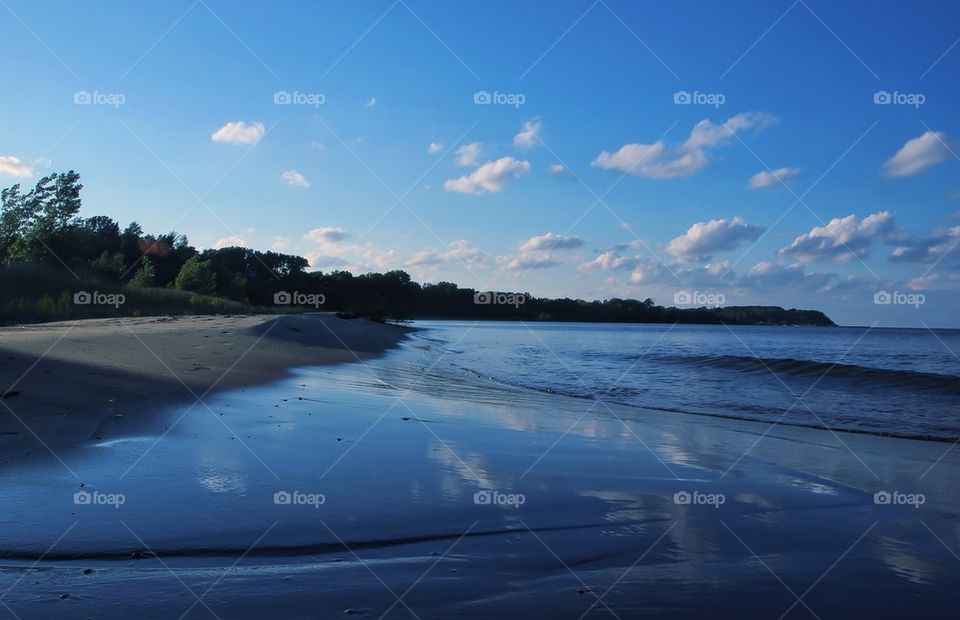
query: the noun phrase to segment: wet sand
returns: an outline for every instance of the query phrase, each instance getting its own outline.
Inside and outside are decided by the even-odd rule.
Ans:
[[[614,407],[611,412],[588,411],[583,401],[476,382],[446,369],[443,354],[418,333],[382,357],[354,364],[299,369],[275,383],[223,391],[209,398],[209,410],[178,406],[165,409],[167,432],[111,424],[102,439],[63,453],[62,463],[44,454],[6,464],[2,471],[5,501],[0,507],[0,594],[0,600],[21,618],[64,617],[379,618],[807,617],[924,615],[936,617],[959,601],[960,576],[953,550],[960,549],[959,454],[944,444],[830,432]],[[923,493],[922,506],[877,504],[875,492]],[[100,494],[101,502],[76,503],[76,493]]]
[[[217,391],[261,384],[284,376],[292,367],[338,363],[373,358],[398,342],[409,329],[361,320],[344,320],[328,314],[303,315],[158,317],[105,319],[0,327],[0,394],[5,394],[0,405],[0,460],[14,454],[77,445],[101,436],[104,425],[121,419],[126,425],[156,425],[155,413],[181,401],[194,402]]]

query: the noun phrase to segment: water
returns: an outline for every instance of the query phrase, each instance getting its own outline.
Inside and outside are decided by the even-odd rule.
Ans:
[[[809,329],[583,325],[434,322],[379,359],[350,364],[296,369],[283,381],[215,393],[201,407],[178,401],[135,426],[110,415],[98,430],[103,439],[62,448],[57,459],[43,450],[0,466],[0,593],[17,617],[208,617],[295,617],[411,617],[407,605],[419,617],[602,617],[598,596],[620,617],[781,617],[795,601],[785,584],[823,618],[847,613],[854,600],[861,615],[889,618],[953,609],[960,587],[954,550],[960,548],[959,452],[948,444],[745,422],[715,415],[772,420],[820,377],[822,365],[841,360],[847,367],[829,372],[803,399],[832,426],[863,427],[884,423],[894,432],[931,434],[934,397],[945,403],[936,423],[950,431],[956,359],[923,332]],[[924,495],[923,506],[877,504],[878,490]],[[523,505],[491,505],[476,501],[480,491],[524,496]],[[724,496],[723,505],[678,504],[679,491]],[[124,497],[122,505],[74,503],[79,491]],[[276,502],[284,492],[324,496],[323,504]],[[925,402],[927,417],[890,403]],[[750,355],[747,345],[780,375],[786,388]],[[859,407],[838,408],[841,397]]]
[[[417,322],[425,330],[414,336],[439,351],[428,377],[420,379],[419,388],[446,392],[472,379],[507,387],[559,394],[593,401],[588,407],[601,414],[612,404],[687,414],[724,417],[857,432],[949,441],[960,438],[960,349],[960,332],[948,330],[861,328],[821,328],[693,326],[551,323]]]

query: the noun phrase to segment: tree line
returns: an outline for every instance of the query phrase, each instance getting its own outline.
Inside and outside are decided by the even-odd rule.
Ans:
[[[679,309],[656,305],[651,299],[609,299],[602,301],[539,298],[518,292],[513,297],[493,296],[448,282],[419,284],[402,270],[355,275],[346,271],[310,272],[308,260],[300,256],[240,247],[200,250],[190,245],[186,236],[179,233],[147,234],[136,221],[123,228],[108,216],[79,217],[82,187],[79,173],[72,170],[43,177],[28,191],[18,184],[3,190],[0,211],[0,282],[6,291],[7,306],[0,303],[0,312],[19,309],[21,315],[46,305],[70,314],[69,295],[72,289],[97,286],[109,290],[155,290],[182,291],[190,309],[285,309],[308,296],[313,308],[377,318],[438,318],[663,323],[708,323],[833,325],[823,313],[766,306]],[[232,301],[231,306],[197,302],[209,298]],[[136,310],[150,312],[148,300]]]

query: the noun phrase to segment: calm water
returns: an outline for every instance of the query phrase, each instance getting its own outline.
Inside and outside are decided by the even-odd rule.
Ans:
[[[441,352],[426,384],[432,389],[451,389],[441,384],[469,377],[506,386],[590,399],[595,412],[603,413],[609,403],[691,414],[717,416],[908,437],[953,440],[960,436],[960,335],[958,331],[909,329],[744,327],[664,325],[548,324],[446,322],[418,322],[425,330],[416,337]]]
[[[803,399],[830,426],[919,434],[954,433],[956,359],[928,332],[704,327],[486,324],[431,322],[382,358],[351,364],[298,369],[276,383],[216,393],[201,408],[180,401],[135,423],[133,415],[106,418],[95,441],[62,448],[56,458],[39,448],[27,457],[0,464],[0,598],[18,618],[81,617],[193,618],[338,617],[409,617],[436,618],[544,617],[581,618],[620,617],[800,617],[797,595],[820,617],[841,617],[853,608],[863,617],[943,616],[956,607],[960,583],[955,550],[960,548],[960,452],[943,443],[823,432],[691,414],[777,420],[834,362],[841,361]],[[923,506],[877,504],[879,490],[924,496]],[[723,505],[678,504],[678,492],[723,495]],[[478,503],[478,492],[523,495],[523,505]],[[79,492],[124,498],[122,503],[76,503]],[[795,408],[783,419],[806,425],[819,424],[811,412]],[[277,493],[323,497],[323,503],[277,502]],[[939,333],[945,344],[955,346],[955,336]]]

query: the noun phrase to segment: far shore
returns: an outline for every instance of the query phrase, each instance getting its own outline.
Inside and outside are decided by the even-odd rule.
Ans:
[[[100,439],[121,427],[130,430],[152,422],[153,413],[179,402],[191,403],[215,391],[261,384],[283,377],[292,367],[341,363],[374,358],[395,345],[412,329],[359,319],[346,320],[331,314],[287,315],[143,317],[95,319],[0,327],[0,459],[24,453]]]

